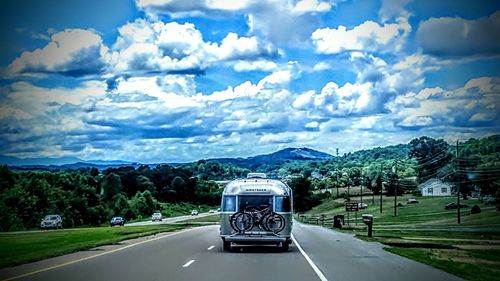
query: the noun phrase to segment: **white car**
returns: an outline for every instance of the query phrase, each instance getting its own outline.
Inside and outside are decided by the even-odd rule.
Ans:
[[[162,221],[162,214],[160,213],[153,213],[152,217],[152,221]]]
[[[197,216],[198,215],[198,211],[196,210],[192,210],[191,215],[193,216]]]
[[[367,204],[359,202],[358,204],[358,208],[361,209],[365,209],[369,206]]]
[[[211,211],[210,209],[208,213],[211,214],[215,213],[215,212],[212,208]]]

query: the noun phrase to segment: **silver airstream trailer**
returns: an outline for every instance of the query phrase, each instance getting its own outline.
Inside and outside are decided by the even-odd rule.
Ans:
[[[285,251],[287,251],[291,242],[293,198],[291,189],[285,184],[278,180],[267,179],[265,174],[259,173],[249,173],[246,179],[240,179],[232,181],[226,185],[222,195],[220,218],[220,235],[223,240],[223,250],[230,250],[232,243],[241,244],[273,244],[278,245]]]

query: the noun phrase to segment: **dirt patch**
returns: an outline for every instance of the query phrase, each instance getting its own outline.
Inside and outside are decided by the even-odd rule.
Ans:
[[[456,248],[468,250],[500,250],[500,245],[485,245],[471,244],[468,244],[464,245],[454,245]]]
[[[465,251],[457,249],[453,250],[434,249],[430,251],[433,257],[434,258],[440,260],[444,260],[456,262],[463,263],[478,265],[496,265],[496,268],[500,268],[500,262],[493,261],[472,257]]]
[[[404,248],[417,248],[438,249],[456,249],[456,247],[452,245],[441,244],[435,243],[428,243],[408,242],[382,242],[385,244],[389,246]]]

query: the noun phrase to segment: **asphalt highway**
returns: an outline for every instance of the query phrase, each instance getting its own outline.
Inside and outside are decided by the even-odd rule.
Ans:
[[[163,280],[243,281],[268,280],[278,281],[303,280],[339,281],[348,280],[408,280],[462,280],[451,275],[425,265],[394,255],[383,250],[381,244],[361,241],[351,236],[319,227],[295,223],[293,232],[295,240],[288,252],[281,252],[278,248],[270,246],[254,246],[234,247],[231,252],[224,252],[218,234],[218,226],[214,225],[195,228],[146,240],[109,251],[105,251],[60,265],[16,275],[14,269],[9,277],[0,275],[0,280],[54,280],[104,280],[108,281],[117,280],[123,281],[132,280],[158,281]]]

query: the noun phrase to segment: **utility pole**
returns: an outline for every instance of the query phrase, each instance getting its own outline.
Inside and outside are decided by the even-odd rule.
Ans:
[[[382,195],[383,187],[382,170],[382,163],[380,163],[380,173],[379,175],[381,184],[380,189],[380,213],[382,213]]]
[[[457,223],[460,224],[461,222],[460,203],[460,189],[461,185],[460,180],[460,172],[459,167],[460,169],[459,160],[459,143],[457,139],[456,146],[456,158],[457,184]]]
[[[372,205],[376,204],[374,202],[374,193],[373,188],[372,181],[370,181],[367,177],[368,182],[369,182],[368,184],[370,185],[372,193]]]
[[[396,181],[396,185],[394,189],[394,216],[397,216],[397,191],[398,185],[397,168],[397,161],[396,159],[395,166],[393,166],[393,170],[395,177]]]
[[[336,182],[337,196],[336,196],[338,199],[339,195],[339,181],[338,176],[338,172],[337,170],[335,171],[336,177]],[[338,149],[337,150],[338,152]]]
[[[361,191],[360,191],[361,193],[360,202],[363,203],[363,187],[364,181],[363,183],[364,179],[363,176],[363,171],[360,173],[362,174],[361,179],[362,179],[361,184]]]

